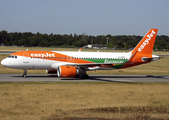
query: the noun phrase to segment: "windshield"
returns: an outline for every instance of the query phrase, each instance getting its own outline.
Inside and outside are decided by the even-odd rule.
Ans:
[[[10,55],[10,56],[7,57],[9,58],[16,58],[18,57],[14,55]]]

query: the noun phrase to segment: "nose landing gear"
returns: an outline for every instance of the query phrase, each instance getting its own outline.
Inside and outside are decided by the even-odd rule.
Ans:
[[[24,78],[28,77],[27,76],[27,69],[24,69],[24,72],[22,76]]]

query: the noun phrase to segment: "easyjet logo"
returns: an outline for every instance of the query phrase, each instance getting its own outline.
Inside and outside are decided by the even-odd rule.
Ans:
[[[140,48],[139,46],[138,50],[140,53],[148,43],[149,45],[149,42],[153,36],[154,36],[156,32],[153,30],[152,31],[149,35],[148,33],[146,40],[142,43],[144,44],[140,45]]]
[[[47,53],[43,54],[39,53],[31,53],[31,57],[55,57],[55,54],[53,53],[51,54]]]

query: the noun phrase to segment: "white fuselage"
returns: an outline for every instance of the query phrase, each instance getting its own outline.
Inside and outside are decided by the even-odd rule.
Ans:
[[[63,65],[68,63],[71,64],[71,62],[70,60],[66,58],[68,60],[61,62],[63,61],[57,61],[57,59],[49,59],[51,60],[39,58],[34,57],[34,58],[30,56],[27,57],[23,56],[17,56],[17,58],[6,58],[3,60],[2,60],[1,64],[4,66],[17,69],[56,69],[57,66]],[[120,53],[102,52],[78,52],[60,51],[51,51],[53,52],[61,54],[68,56],[69,56],[80,59],[86,59],[84,58],[93,59],[105,59],[105,62],[108,62],[114,59],[119,59],[117,60],[124,59],[129,59],[131,55],[131,52],[125,53]],[[89,70],[101,69],[102,67],[91,68],[89,67],[90,68]],[[59,56],[55,56],[56,58],[61,57]]]

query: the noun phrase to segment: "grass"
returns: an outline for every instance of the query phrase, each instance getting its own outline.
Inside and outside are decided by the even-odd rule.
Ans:
[[[138,117],[143,118],[145,117],[163,119],[169,119],[169,83],[81,83],[83,82],[77,83],[28,83],[0,83],[0,116],[2,120],[21,119],[28,120],[30,119],[35,120],[39,119],[46,120],[52,120],[55,118],[65,119],[72,118],[88,118],[111,119],[115,118],[124,119],[137,119]]]
[[[27,49],[30,50],[34,50],[47,51],[45,50],[52,51],[64,51],[66,49],[67,50],[74,51],[78,51],[78,48],[57,48],[43,47],[0,47],[0,51],[23,51]]]

